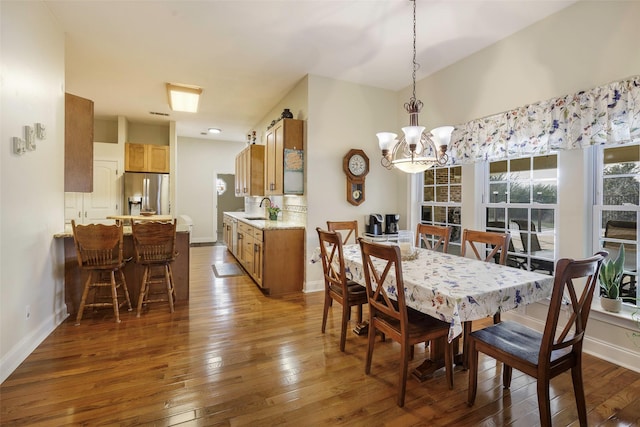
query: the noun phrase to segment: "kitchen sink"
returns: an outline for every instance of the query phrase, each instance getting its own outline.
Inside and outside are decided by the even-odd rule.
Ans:
[[[265,220],[268,218],[264,217],[245,217],[245,219],[250,220]]]

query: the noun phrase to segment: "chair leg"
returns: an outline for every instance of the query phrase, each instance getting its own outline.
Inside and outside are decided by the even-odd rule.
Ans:
[[[472,406],[474,404],[477,390],[478,361],[478,352],[476,348],[474,340],[472,339],[465,339],[465,341],[468,341],[469,361],[468,384],[468,395],[467,402],[468,406]]]
[[[128,307],[128,311],[132,311],[132,307],[129,293],[124,274],[121,268],[118,271],[120,276],[122,285],[123,287],[126,300]]]
[[[503,388],[507,390],[510,386],[512,378],[512,367],[504,363],[503,364]]]
[[[587,415],[586,406],[582,376],[581,359],[582,358],[578,357],[577,363],[571,370],[577,409],[580,426],[587,426]]]
[[[148,291],[148,287],[147,280],[149,273],[150,265],[145,265],[142,281],[138,298],[137,309],[137,317],[140,317],[142,307],[145,297],[145,295]]]
[[[359,306],[358,304],[358,323],[362,323],[363,315],[363,307],[361,303]]]
[[[170,308],[170,312],[173,313],[174,311],[173,289],[171,269],[169,264],[165,264],[165,281],[166,279],[167,292],[168,300]]]
[[[552,427],[551,418],[550,404],[549,383],[549,378],[537,378],[537,390],[539,411],[540,421],[542,427]]]
[[[328,312],[329,308],[331,305],[332,299],[329,294],[328,291],[325,291],[324,307],[323,311],[323,315],[321,333],[325,333],[327,317],[328,317]]]
[[[370,374],[371,369],[372,357],[375,341],[376,334],[376,330],[373,319],[373,316],[370,316],[369,326],[368,339],[368,343],[366,359],[365,366],[365,374]]]
[[[409,354],[413,348],[413,345],[409,345],[406,341],[401,344],[401,368],[398,388],[397,403],[398,407],[403,407],[405,398],[406,389],[406,385],[408,370]]]
[[[80,321],[83,315],[83,313],[90,286],[92,282],[92,280],[94,272],[90,271],[87,279],[85,283],[81,300],[76,318],[76,322],[75,324],[76,326],[80,324]]]
[[[119,316],[119,308],[117,294],[117,289],[115,277],[115,271],[111,269],[110,273],[110,277],[112,297],[112,301],[114,314],[116,323],[120,323],[121,322]]]
[[[340,347],[340,351],[343,352],[345,351],[346,335],[348,322],[349,320],[349,315],[351,311],[351,307],[349,306],[347,301],[343,301],[341,324]]]

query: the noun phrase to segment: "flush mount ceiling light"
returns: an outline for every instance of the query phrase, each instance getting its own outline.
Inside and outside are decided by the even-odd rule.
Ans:
[[[418,125],[418,115],[423,105],[422,101],[416,99],[416,72],[419,66],[416,60],[416,0],[411,0],[413,4],[413,93],[411,99],[403,105],[410,118],[410,126],[401,128],[404,134],[398,141],[397,134],[389,132],[383,132],[376,134],[379,141],[379,146],[382,152],[381,164],[388,169],[396,168],[407,173],[415,173],[422,172],[435,165],[442,166],[446,164],[449,158],[446,152],[450,139],[453,126],[445,126],[436,128],[425,134],[425,127]],[[432,156],[428,156],[428,151],[434,152]]]
[[[189,112],[195,113],[198,109],[199,98],[202,92],[202,88],[194,86],[178,85],[167,83],[167,89],[170,108],[174,111]]]
[[[208,133],[213,134],[219,134],[221,133],[221,129],[217,128],[209,128],[208,131]]]

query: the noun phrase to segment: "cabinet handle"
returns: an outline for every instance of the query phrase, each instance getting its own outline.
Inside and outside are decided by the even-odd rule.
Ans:
[[[87,218],[87,211],[85,211],[85,218]]]
[[[81,211],[78,211],[78,218],[81,218]]]

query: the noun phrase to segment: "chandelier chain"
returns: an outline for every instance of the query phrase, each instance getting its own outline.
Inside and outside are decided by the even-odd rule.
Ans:
[[[416,73],[418,66],[416,59],[416,0],[412,0],[413,2],[413,71],[412,75],[413,87],[413,94],[412,98],[416,100]]]

